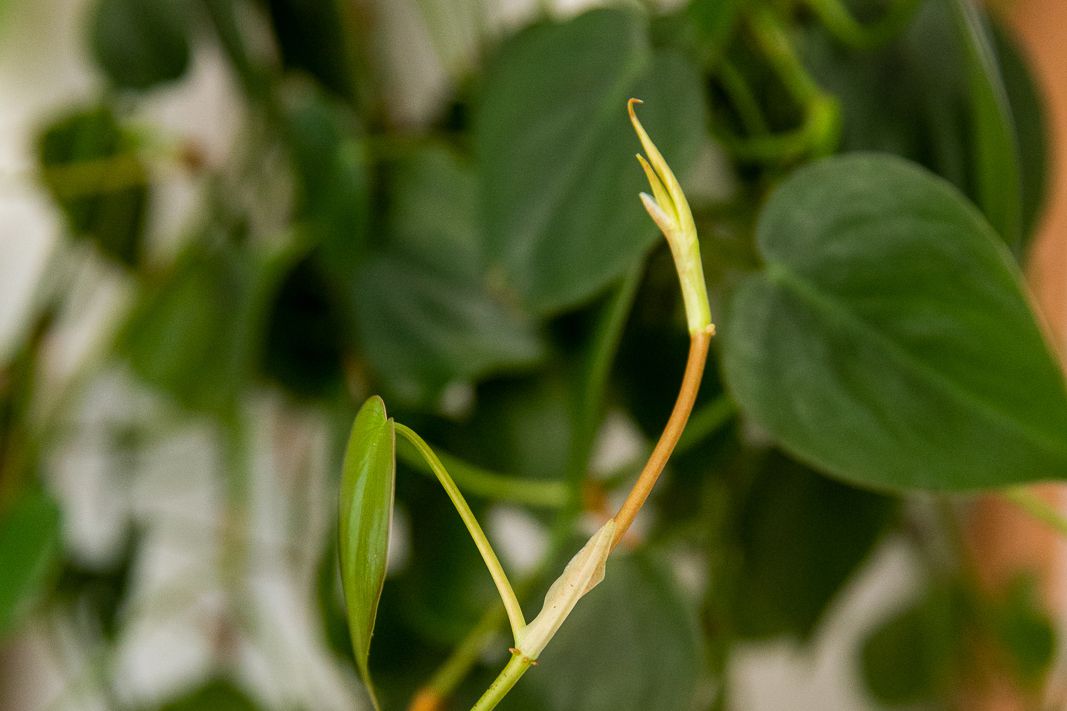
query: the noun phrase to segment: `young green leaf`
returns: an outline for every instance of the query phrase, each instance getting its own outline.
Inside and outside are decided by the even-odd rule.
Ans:
[[[964,490],[1067,476],[1067,398],[1063,378],[1038,327],[1013,260],[982,216],[951,186],[901,159],[873,154],[832,158],[798,171],[768,200],[757,227],[759,247],[768,266],[742,283],[732,300],[724,341],[725,377],[739,405],[794,455],[820,469],[865,486],[882,488]]]
[[[354,422],[344,460],[339,505],[339,543],[340,565],[350,633],[357,666],[376,707],[377,703],[370,677],[368,663],[370,646],[380,597],[385,578],[390,527],[395,486],[395,435],[393,421],[387,418],[385,406],[381,398],[375,396],[368,399],[361,408]]]

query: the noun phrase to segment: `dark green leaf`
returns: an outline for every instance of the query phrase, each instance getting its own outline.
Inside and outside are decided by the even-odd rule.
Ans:
[[[146,289],[124,330],[120,346],[134,372],[187,408],[217,412],[230,407],[249,379],[262,331],[261,300],[258,293],[264,279],[263,267],[249,254],[233,247],[209,248],[196,244],[189,249],[160,281]]]
[[[353,13],[354,6],[346,7],[346,3],[332,1],[320,2],[308,2],[301,0],[264,0],[268,8],[283,63],[287,69],[300,70],[308,73],[337,95],[352,99],[355,93],[354,79],[351,75],[354,57],[353,49],[349,44],[352,38],[342,13]]]
[[[385,578],[395,484],[395,435],[392,420],[387,418],[384,402],[375,395],[363,404],[354,422],[344,460],[339,502],[339,550],[341,573],[350,633],[357,666],[373,700],[374,696],[369,673],[368,663],[371,641],[380,597]]]
[[[263,368],[266,375],[296,394],[306,397],[326,396],[342,389],[344,380],[343,365],[346,339],[345,316],[317,262],[309,257],[298,260],[282,279],[272,305],[263,354]]]
[[[875,150],[893,152],[925,165],[957,185],[983,208],[988,218],[1007,243],[1018,249],[1020,236],[1029,236],[1038,203],[1043,172],[1041,111],[1024,63],[1013,47],[988,32],[979,10],[969,0],[926,0],[903,37],[881,50],[859,54],[846,52],[823,32],[815,31],[805,34],[805,56],[820,83],[840,98],[843,111],[843,147],[847,150]]]
[[[242,691],[230,682],[220,680],[216,680],[208,683],[198,689],[162,706],[159,711],[256,711],[259,707]]]
[[[1001,74],[998,60],[983,12],[978,5],[968,0],[947,0],[951,5],[958,32],[965,48],[974,130],[973,144],[977,200],[992,225],[1010,246],[1019,248],[1022,238],[1022,188],[1019,155],[1012,112]]]
[[[60,551],[60,512],[56,503],[44,493],[24,494],[0,519],[0,617],[0,640],[13,631],[31,603],[41,594],[49,569],[56,564]]]
[[[823,161],[794,173],[769,200],[758,225],[758,241],[768,267],[741,284],[724,322],[724,364],[727,381],[739,405],[787,449],[818,468],[865,486],[893,488],[971,489],[1067,476],[1067,401],[1062,376],[1043,339],[1023,291],[1020,275],[988,224],[954,189],[918,168],[888,156],[854,155]]]
[[[1046,110],[1040,90],[1024,55],[1011,36],[1008,29],[994,25],[993,35],[1007,97],[1011,107],[1020,159],[1022,194],[1022,222],[1024,246],[1029,242],[1038,226],[1047,193],[1049,143]]]
[[[190,58],[188,4],[183,0],[99,0],[91,24],[91,44],[94,58],[112,83],[119,87],[140,90],[180,78],[186,71]]]
[[[38,141],[38,158],[44,184],[62,209],[73,236],[93,241],[103,253],[130,266],[136,266],[140,258],[148,199],[146,169],[127,139],[110,109],[101,107],[74,112],[49,125]]]
[[[958,666],[966,608],[960,595],[951,585],[935,584],[913,603],[895,613],[874,629],[864,642],[861,652],[862,673],[868,689],[880,702],[890,705],[900,705],[935,700],[944,696]]]
[[[623,274],[656,239],[656,232],[636,200],[644,179],[631,156],[639,147],[626,118],[625,101],[632,95],[643,99],[642,120],[676,171],[683,175],[696,156],[703,135],[704,108],[698,74],[677,54],[654,55],[647,44],[645,21],[640,16],[615,10],[599,10],[561,24],[540,24],[507,41],[492,66],[475,113],[474,141],[481,164],[481,183],[486,232],[486,256],[495,280],[536,313],[552,312],[583,301]]]
[[[393,205],[389,218],[390,243],[386,251],[370,259],[360,270],[354,285],[354,302],[360,344],[374,371],[390,394],[405,403],[430,408],[447,384],[472,380],[500,370],[528,367],[545,357],[545,347],[536,326],[529,317],[491,292],[485,282],[475,239],[473,179],[468,169],[446,152],[434,150],[418,154],[397,167],[392,191]]]
[[[508,698],[508,709],[549,711],[687,711],[692,707],[703,656],[694,614],[666,565],[646,554],[614,557],[608,561],[605,580],[581,600],[539,659],[539,665],[530,670]]]
[[[776,453],[770,458],[746,498],[739,525],[740,552],[743,557],[739,570],[741,579],[735,584],[738,592],[733,623],[741,636],[764,637],[785,634],[808,640],[828,607],[870,552],[886,528],[894,508],[892,499],[838,484]]]
[[[297,183],[296,219],[305,225],[305,235],[318,249],[316,256],[323,273],[341,285],[346,285],[363,258],[367,247],[370,210],[370,184],[361,129],[355,117],[345,106],[301,84],[287,95],[286,130]]]
[[[1014,580],[1008,585],[1005,597],[993,605],[991,617],[998,640],[1010,656],[1012,665],[1023,685],[1032,690],[1039,689],[1055,658],[1057,643],[1056,627],[1047,610],[1043,608],[1039,589],[1032,577],[1024,576]]]

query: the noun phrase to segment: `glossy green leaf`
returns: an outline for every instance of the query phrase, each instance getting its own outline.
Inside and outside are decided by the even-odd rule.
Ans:
[[[993,226],[1009,245],[1018,248],[1022,240],[1022,189],[1019,153],[1011,107],[1004,85],[992,38],[981,8],[970,0],[947,0],[950,4],[967,60],[970,98],[974,122],[973,145],[978,203]]]
[[[695,615],[665,562],[646,554],[613,557],[608,561],[605,579],[580,602],[541,655],[538,666],[531,669],[508,698],[508,709],[548,711],[687,711],[692,707],[703,656]]]
[[[758,242],[767,266],[741,284],[723,321],[724,366],[727,382],[738,404],[792,454],[825,471],[865,486],[896,489],[922,488],[964,490],[1067,476],[1067,401],[1062,376],[1037,326],[1015,264],[982,217],[949,185],[900,159],[876,155],[851,155],[823,161],[795,172],[767,202],[758,224]]]
[[[51,124],[41,134],[38,143],[38,160],[44,184],[62,210],[73,236],[92,241],[104,254],[129,266],[137,266],[141,256],[145,220],[148,206],[147,171],[111,110],[105,106],[72,112]]]
[[[180,78],[186,71],[190,61],[188,4],[183,0],[98,0],[91,23],[90,34],[92,52],[96,61],[112,83],[118,87],[141,90]]]
[[[61,551],[60,532],[60,511],[54,500],[42,493],[29,493],[19,498],[0,519],[0,621],[0,640],[13,631],[27,609],[41,593],[49,571],[57,562]]]
[[[245,693],[230,682],[222,680],[214,680],[193,691],[183,695],[161,707],[158,711],[256,711],[259,707]]]
[[[887,528],[895,508],[893,499],[839,484],[779,454],[773,454],[748,492],[738,525],[740,561],[737,595],[732,622],[740,636],[760,638],[786,634],[808,640],[832,602],[870,553]]]
[[[638,15],[616,10],[595,10],[567,22],[536,25],[505,42],[492,64],[474,114],[474,143],[479,160],[487,259],[495,283],[537,313],[553,312],[589,298],[623,273],[658,239],[637,198],[644,179],[632,156],[640,148],[628,125],[625,109],[627,97],[635,96],[646,100],[640,117],[666,157],[683,177],[701,145],[705,117],[699,75],[679,54],[653,53],[647,43],[645,20]]]
[[[447,384],[473,381],[493,372],[531,367],[545,357],[546,349],[536,324],[529,316],[488,287],[478,252],[473,175],[456,157],[443,150],[429,150],[396,165],[392,184],[393,206],[388,219],[389,242],[385,250],[370,258],[360,269],[352,287],[359,345],[388,394],[403,403],[428,408],[434,406]]]
[[[380,597],[385,578],[395,484],[395,435],[392,420],[387,418],[384,402],[377,395],[367,400],[361,408],[354,422],[344,460],[339,501],[339,552],[341,573],[351,639],[357,666],[373,700],[374,696],[368,664],[371,641]]]

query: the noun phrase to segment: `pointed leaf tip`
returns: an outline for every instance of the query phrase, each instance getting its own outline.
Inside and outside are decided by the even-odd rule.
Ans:
[[[378,606],[385,577],[395,486],[395,433],[392,419],[388,419],[384,401],[377,395],[364,402],[354,421],[344,459],[339,500],[339,550],[341,574],[349,628],[357,666],[376,708],[377,703],[370,677],[368,664],[370,647]]]

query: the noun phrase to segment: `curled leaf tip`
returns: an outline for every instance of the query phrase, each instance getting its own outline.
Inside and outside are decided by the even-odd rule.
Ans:
[[[652,195],[641,193],[641,199],[647,211],[668,241],[678,272],[684,299],[690,334],[702,333],[711,322],[710,308],[708,303],[695,225],[688,202],[677,178],[637,117],[633,106],[642,102],[631,97],[627,105],[630,120],[647,157],[638,154],[637,158],[650,185]]]

